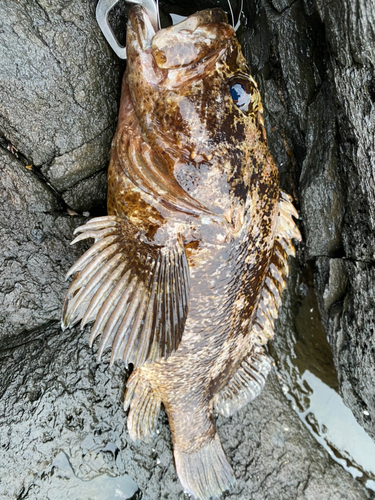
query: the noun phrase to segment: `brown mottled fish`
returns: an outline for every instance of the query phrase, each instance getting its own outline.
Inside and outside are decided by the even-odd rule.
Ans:
[[[67,273],[75,276],[67,294],[63,311],[63,327],[94,322],[90,337],[90,346],[99,337],[98,357],[111,348],[111,363],[118,359],[135,366],[127,385],[124,407],[130,409],[127,422],[130,435],[134,440],[145,439],[154,432],[162,402],[166,410],[172,433],[177,474],[185,490],[201,500],[218,497],[233,484],[234,478],[215,427],[214,410],[227,417],[257,396],[263,387],[271,364],[262,346],[274,336],[274,323],[288,271],[287,257],[294,253],[292,238],[301,239],[292,217],[298,217],[289,196],[280,190],[278,170],[267,146],[260,95],[243,56],[233,29],[220,9],[203,10],[172,27],[158,30],[148,1],[141,1],[129,11],[126,46],[128,61],[123,83],[117,131],[113,140],[108,176],[108,216],[93,219],[75,231],[78,235],[72,243],[91,237],[96,241]]]

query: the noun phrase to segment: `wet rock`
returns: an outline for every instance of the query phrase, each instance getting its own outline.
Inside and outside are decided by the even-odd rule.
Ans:
[[[107,169],[94,175],[79,182],[71,188],[63,193],[62,192],[62,197],[66,204],[77,212],[82,212],[89,211],[93,209],[97,212],[98,210],[105,214],[106,212],[107,182]]]
[[[375,227],[374,221],[375,205],[375,128],[374,85],[375,57],[373,49],[375,38],[375,16],[373,3],[358,2],[355,6],[352,2],[337,3],[328,9],[324,2],[317,2],[319,12],[326,25],[326,34],[331,54],[330,61],[338,108],[339,160],[341,164],[340,172],[344,180],[345,216],[342,230],[346,273],[348,278],[347,293],[344,299],[334,304],[324,316],[327,325],[330,342],[332,346],[342,392],[345,401],[352,409],[357,419],[375,440],[375,400],[374,377],[375,355],[373,348],[375,337],[375,327],[373,314],[375,303],[374,297]],[[319,274],[317,280],[320,289],[326,288],[327,276]]]
[[[307,154],[302,165],[299,188],[301,203],[301,214],[303,219],[306,236],[306,243],[307,259],[322,256],[332,256],[340,252],[342,248],[342,238],[341,234],[344,212],[343,198],[338,167],[335,137],[335,110],[331,102],[331,90],[323,85],[308,110],[308,127],[306,137]]]
[[[323,292],[324,308],[327,313],[332,305],[340,301],[344,298],[347,291],[347,281],[346,262],[342,259],[333,259],[321,258],[317,260],[317,268],[320,274],[327,276],[328,274],[328,282]],[[328,265],[328,269],[324,268]]]
[[[374,307],[375,299],[375,269],[372,263],[344,261],[344,269],[340,269],[338,290],[343,283],[343,276],[347,276],[345,292],[344,296],[339,297],[330,308],[327,315],[328,337],[331,344],[341,390],[346,403],[352,410],[358,421],[375,441],[375,422],[374,415],[375,407],[374,396],[375,362],[374,335],[375,329],[375,311]],[[330,273],[328,288],[332,282]]]
[[[60,193],[74,186],[80,181],[90,176],[107,167],[109,159],[109,152],[112,139],[114,133],[114,129],[111,125],[110,127],[93,140],[70,152],[64,154],[55,158],[50,165],[44,165],[41,170],[45,177]]]
[[[375,309],[373,275],[375,240],[374,222],[375,194],[375,121],[374,92],[375,58],[373,48],[375,41],[375,2],[364,2],[307,0],[292,3],[263,0],[258,3],[244,3],[248,23],[240,32],[240,38],[253,74],[261,89],[269,144],[279,166],[282,187],[293,196],[302,216],[301,227],[304,238],[300,251],[300,263],[311,261],[316,263],[315,283],[322,316],[332,348],[342,396],[366,431],[375,439],[375,386],[367,377],[373,374],[374,356],[370,346],[375,343],[375,329],[371,311]]]
[[[341,252],[347,278],[347,294],[343,300],[339,300],[323,315],[332,347],[342,394],[358,420],[375,440],[375,389],[373,384],[375,355],[371,348],[375,340],[374,318],[372,312],[375,306],[374,293],[374,269],[375,227],[374,223],[375,203],[375,141],[375,113],[373,87],[375,63],[373,48],[375,40],[375,24],[374,3],[335,2],[328,8],[324,2],[317,2],[319,13],[326,27],[327,46],[330,50],[329,65],[334,84],[334,94],[337,105],[337,134],[339,174],[345,214],[342,227],[343,248]],[[318,289],[324,292],[320,302],[325,303],[324,290],[330,286],[330,276],[317,272]],[[337,191],[341,188],[338,181]]]
[[[112,127],[117,122],[117,105],[119,94],[119,64],[102,36],[94,15],[95,3],[87,0],[72,2],[62,0],[51,2],[43,0],[38,2],[3,0],[2,5],[2,15],[0,21],[0,93],[0,132],[36,166],[48,164],[55,158],[66,155],[64,161],[71,162],[85,150],[89,175],[104,166],[109,151],[99,145],[92,145],[96,138]],[[86,142],[93,146],[84,148]]]
[[[126,432],[126,417],[121,404],[124,394],[127,373],[122,363],[117,362],[112,368],[108,369],[108,359],[98,364],[93,353],[88,347],[88,331],[68,330],[62,334],[57,325],[52,324],[48,327],[34,332],[32,338],[19,338],[19,347],[0,351],[1,391],[0,413],[3,417],[0,429],[0,468],[7,469],[7,474],[1,474],[0,492],[4,500],[19,498],[30,500],[49,498],[77,498],[74,494],[77,480],[86,481],[88,492],[95,477],[96,485],[110,476],[129,475],[137,484],[141,494],[138,498],[150,500],[185,498],[174,469],[171,436],[164,411],[160,419],[156,436],[148,443],[133,443]],[[273,373],[260,397],[230,419],[218,418],[218,428],[225,448],[237,478],[236,486],[225,498],[262,500],[266,498],[289,500],[293,498],[303,500],[312,499],[363,500],[370,498],[365,489],[331,459],[304,427],[283,395],[278,382]],[[67,472],[62,492],[56,461],[54,475],[51,471],[51,465],[64,452],[77,479],[72,480],[73,474]],[[107,495],[96,497],[109,500]]]
[[[74,228],[78,224],[78,220],[64,215],[57,210],[62,204],[50,188],[8,153],[0,150],[0,199],[1,203],[0,220],[1,241],[0,262],[0,336],[4,345],[5,337],[14,337],[24,330],[30,330],[50,321],[59,319],[65,288],[64,275],[82,249],[73,250],[69,245]]]

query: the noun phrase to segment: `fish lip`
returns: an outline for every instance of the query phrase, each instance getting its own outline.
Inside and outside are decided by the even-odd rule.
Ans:
[[[138,42],[140,46],[143,51],[151,51],[152,47],[152,41],[155,35],[158,30],[155,27],[152,19],[146,9],[142,5],[135,4],[129,12],[128,23],[128,29],[131,28],[137,34]]]
[[[109,13],[120,0],[99,0],[96,7],[96,19],[103,34],[112,49],[120,59],[127,59],[127,52],[126,47],[120,45],[112,29],[108,19]],[[150,47],[152,39],[159,28],[158,15],[158,7],[154,0],[126,0],[126,2],[137,5],[146,16],[143,20],[144,22],[144,26],[147,26],[147,36],[144,43],[141,45],[144,47]]]
[[[158,3],[153,0],[126,0],[126,2],[136,5],[142,8],[148,17],[148,19],[151,24],[154,31],[154,34],[159,30],[160,26],[158,19]]]

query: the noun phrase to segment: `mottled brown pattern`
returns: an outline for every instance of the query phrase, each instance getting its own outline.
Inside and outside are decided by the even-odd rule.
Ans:
[[[82,324],[95,320],[90,342],[101,335],[99,354],[110,346],[113,360],[120,358],[136,367],[128,382],[125,407],[129,407],[128,428],[133,439],[143,439],[153,432],[162,402],[167,412],[173,438],[177,471],[183,486],[201,500],[219,496],[235,479],[217,437],[212,408],[228,416],[255,397],[263,386],[271,365],[261,346],[273,335],[273,326],[288,270],[287,257],[295,251],[290,239],[301,237],[291,217],[297,215],[288,196],[279,191],[278,171],[268,149],[262,117],[262,106],[256,84],[251,77],[234,32],[222,11],[213,9],[197,13],[178,25],[155,33],[143,8],[138,6],[130,11],[127,35],[128,66],[124,77],[118,127],[113,142],[108,178],[108,217],[93,220],[78,230],[78,239],[94,237],[99,251],[82,257],[69,273],[77,272],[67,296],[63,317],[64,327],[82,320]],[[248,112],[240,111],[230,94],[231,82],[243,80],[252,94]]]

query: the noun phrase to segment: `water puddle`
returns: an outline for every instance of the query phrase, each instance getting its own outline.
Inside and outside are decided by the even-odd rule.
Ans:
[[[278,331],[285,331],[285,337],[276,339],[271,351],[276,362],[278,374],[284,392],[302,421],[321,445],[325,448],[335,461],[342,466],[369,489],[375,491],[375,443],[357,422],[351,411],[343,402],[338,392],[338,384],[331,353],[321,321],[316,297],[312,285],[305,282],[300,282],[299,289],[299,303],[293,326],[281,317],[282,326]],[[290,296],[286,300],[296,300]]]
[[[22,499],[30,499],[61,500],[120,500],[131,499],[138,490],[138,486],[131,477],[127,475],[116,477],[111,477],[107,475],[99,475],[88,481],[84,481],[76,476],[70,463],[69,458],[65,452],[61,451],[54,459],[50,467],[39,475]],[[104,451],[111,451],[111,446],[107,447]]]

